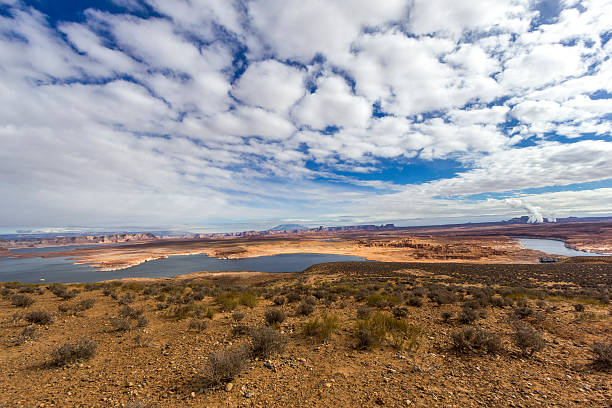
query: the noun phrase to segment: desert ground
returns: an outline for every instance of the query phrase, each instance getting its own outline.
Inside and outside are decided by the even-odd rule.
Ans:
[[[166,279],[144,279],[68,285],[3,283],[0,287],[0,407],[347,407],[351,406],[426,407],[599,407],[612,405],[612,315],[609,302],[612,284],[612,265],[607,258],[582,259],[545,265],[523,264],[364,262],[320,264],[295,274],[235,273],[201,273]]]

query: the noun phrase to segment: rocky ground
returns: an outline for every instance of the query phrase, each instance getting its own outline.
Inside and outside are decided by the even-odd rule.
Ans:
[[[516,272],[511,265],[493,270],[496,282],[483,281],[484,271],[446,266],[422,268],[413,265],[348,263],[316,266],[301,274],[197,274],[181,278],[65,286],[4,284],[0,305],[0,407],[286,407],[290,406],[489,407],[599,407],[612,405],[612,385],[609,366],[594,363],[591,347],[596,342],[609,343],[612,339],[612,317],[608,303],[612,265],[541,266],[521,287],[516,285]],[[210,376],[209,354],[219,350],[235,350],[242,345],[251,347],[253,328],[266,326],[266,311],[280,308],[287,318],[271,327],[287,344],[264,357],[244,357],[244,366],[236,376],[213,385],[204,380]],[[468,326],[497,334],[502,342],[500,350],[458,350],[451,336]],[[75,343],[84,336],[98,344],[94,355],[59,365],[53,362],[53,350],[65,343]],[[367,349],[356,349],[358,332],[374,316],[383,316],[402,330],[386,332]],[[512,338],[519,321],[535,330],[544,341],[543,348],[530,355],[523,354]],[[309,322],[333,316],[329,337],[305,328]],[[28,312],[47,311],[53,319],[45,324],[28,324]],[[460,318],[466,306],[478,313],[474,321],[462,322]],[[35,300],[30,306],[19,307],[20,295]],[[117,318],[124,312],[128,324],[118,329]],[[305,303],[312,303],[315,311],[305,316],[306,310]]]

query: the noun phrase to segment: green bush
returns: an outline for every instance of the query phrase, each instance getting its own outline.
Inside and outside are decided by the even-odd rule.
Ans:
[[[318,337],[321,341],[329,339],[332,335],[337,330],[338,326],[338,317],[332,314],[324,314],[321,319],[317,317],[306,322],[303,327],[303,331],[305,335],[310,336]]]

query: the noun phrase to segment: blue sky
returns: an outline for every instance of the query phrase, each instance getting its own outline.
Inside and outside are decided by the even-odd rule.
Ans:
[[[347,0],[343,1],[117,0],[94,1],[0,0],[0,197],[0,229],[139,226],[171,228],[257,229],[288,222],[310,225],[392,222],[402,225],[502,219],[534,213],[547,218],[612,214],[612,41],[611,0],[576,0],[385,1]]]

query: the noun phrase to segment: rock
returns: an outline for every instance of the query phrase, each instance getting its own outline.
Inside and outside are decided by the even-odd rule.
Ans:
[[[251,391],[247,391],[242,395],[246,398],[251,398],[253,396],[253,392]]]
[[[325,387],[329,388],[333,385],[332,384],[331,382],[327,382],[323,385],[325,385]]]
[[[228,383],[227,383],[225,387],[225,391],[229,392],[230,391],[233,389],[234,385],[234,384],[230,382]]]
[[[196,393],[192,391],[191,393],[191,397],[194,398],[195,398],[196,394]]]
[[[266,360],[264,363],[264,367],[268,368],[269,369],[273,369],[274,367],[271,361],[272,360]]]

